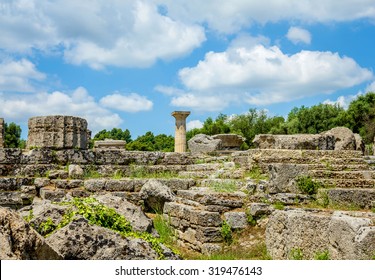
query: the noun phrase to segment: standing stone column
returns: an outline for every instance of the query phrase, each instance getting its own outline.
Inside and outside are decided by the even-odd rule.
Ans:
[[[0,118],[0,148],[4,148],[4,119],[2,118]]]
[[[173,113],[172,111],[172,116],[176,119],[175,136],[175,152],[182,153],[186,152],[186,118],[190,115],[190,111],[174,111]]]

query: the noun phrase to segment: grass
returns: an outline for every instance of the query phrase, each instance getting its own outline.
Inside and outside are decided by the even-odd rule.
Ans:
[[[291,250],[289,254],[289,259],[292,260],[303,260],[304,256],[303,257],[303,252],[301,248],[295,248],[291,249]]]
[[[129,176],[131,178],[149,179],[153,178],[158,179],[169,179],[178,177],[178,173],[171,171],[152,171],[148,170],[143,166],[138,166],[132,165],[131,168]]]
[[[270,260],[272,259],[267,251],[266,244],[263,242],[253,246],[252,248],[246,249],[239,249],[236,247],[223,248],[222,252],[215,253],[208,255],[204,255],[196,253],[192,253],[183,256],[187,259],[194,260]]]
[[[328,250],[326,250],[322,252],[317,252],[314,257],[315,260],[330,260],[330,258]]]
[[[90,166],[84,170],[84,178],[87,179],[97,179],[103,177],[96,169],[95,171],[95,167],[91,166]]]
[[[171,227],[170,223],[170,219],[169,221],[164,218],[162,214],[156,214],[153,220],[154,227],[158,233],[160,237],[159,238],[162,243],[168,245],[172,247],[176,247],[176,235],[175,230]]]
[[[235,181],[226,181],[222,182],[212,182],[208,187],[212,189],[212,190],[216,192],[227,193],[232,193],[237,191],[238,189],[237,185]]]
[[[244,176],[257,181],[264,180],[269,180],[269,176],[266,174],[262,172],[261,168],[257,165],[253,165],[251,169],[252,170],[247,171]]]
[[[324,185],[319,182],[314,181],[310,176],[301,176],[296,179],[297,186],[301,192],[306,194],[311,195],[316,194],[318,189],[324,187]]]
[[[285,207],[284,203],[283,203],[279,201],[275,202],[273,205],[274,209],[279,210],[284,210],[285,208]]]

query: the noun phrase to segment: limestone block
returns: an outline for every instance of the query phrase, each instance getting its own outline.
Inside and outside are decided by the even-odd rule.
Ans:
[[[0,260],[58,260],[62,257],[50,246],[43,239],[34,229],[29,226],[19,214],[11,210],[4,208],[0,208],[0,224],[2,225],[0,228]]]
[[[66,194],[64,190],[58,190],[52,189],[48,187],[44,187],[40,189],[40,197],[46,200],[55,201],[53,202],[58,202],[64,199]]]
[[[248,225],[247,216],[245,212],[226,212],[228,213],[224,213],[225,220],[231,228],[235,230],[238,229],[245,229]]]
[[[106,140],[95,141],[94,144],[94,149],[125,149],[126,141],[122,140],[104,139]]]
[[[204,153],[208,153],[216,151],[221,149],[222,145],[222,140],[219,139],[215,139],[211,136],[210,136],[203,134],[199,134],[197,135],[196,135],[188,141],[188,146],[191,153],[195,154]]]
[[[80,165],[75,164],[71,164],[70,166],[69,164],[68,170],[69,178],[80,179],[84,177],[84,171]]]
[[[294,164],[282,163],[280,164],[275,164],[269,165],[270,180],[268,185],[269,189],[269,193],[294,192],[298,193],[299,191],[294,180],[300,176],[307,175],[308,173],[308,168],[306,165]]]
[[[56,149],[87,149],[89,141],[88,135],[87,124],[86,120],[78,117],[68,116],[44,116],[42,117],[36,117],[30,118],[28,124],[29,130],[28,134],[27,147],[30,148],[34,147]]]
[[[361,151],[364,156],[365,150],[365,143],[362,138],[359,134],[354,134],[356,145],[356,149],[357,151]]]
[[[0,149],[3,148],[4,148],[4,119],[2,118],[0,118]]]
[[[165,202],[167,202],[174,201],[175,197],[175,196],[168,186],[167,186],[163,184],[159,181],[157,180],[151,179],[142,187],[139,194],[141,198],[145,201],[145,206],[151,209],[158,211],[162,210],[164,206]]]
[[[325,135],[333,135],[335,139],[335,150],[356,150],[356,140],[355,136],[351,130],[345,127],[336,127],[326,132]]]
[[[335,146],[335,137],[331,134],[305,134],[283,135],[261,134],[255,136],[253,142],[258,149],[278,149],[301,150],[334,150]]]
[[[274,210],[272,206],[268,204],[264,203],[251,203],[249,207],[249,214],[253,216],[254,217],[260,217],[264,215],[270,215]]]
[[[245,142],[246,138],[236,134],[216,134],[218,135],[213,135],[213,139],[217,139],[221,140],[221,149],[224,150],[240,150],[240,148],[243,144]]]

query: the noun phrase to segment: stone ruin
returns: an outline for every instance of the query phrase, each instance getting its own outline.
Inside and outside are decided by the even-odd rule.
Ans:
[[[194,154],[205,153],[231,153],[235,151],[239,151],[241,147],[244,143],[246,139],[240,135],[234,134],[219,134],[211,136],[203,134],[197,134],[192,138],[188,141],[188,145],[190,152]]]
[[[4,119],[2,118],[0,118],[0,148],[3,148],[4,146]]]
[[[87,128],[87,121],[82,118],[70,116],[63,116],[59,115],[57,116],[49,116],[33,117],[29,119],[28,123],[29,131],[28,130],[27,148],[46,148],[58,150],[61,149],[87,149],[89,145],[89,141],[92,133]]]
[[[331,259],[371,259],[375,251],[375,214],[368,210],[375,207],[375,171],[358,150],[253,149],[221,155],[127,151],[123,149],[85,149],[88,141],[87,124],[79,118],[58,116],[48,120],[42,120],[36,125],[31,121],[32,137],[29,148],[38,147],[44,148],[27,150],[0,148],[0,225],[0,240],[13,240],[19,245],[11,246],[5,241],[0,252],[0,259],[154,259],[160,256],[149,243],[142,239],[123,238],[115,232],[89,223],[85,218],[79,217],[46,237],[40,236],[34,229],[43,228],[44,223],[58,224],[71,209],[61,202],[76,198],[93,197],[101,203],[115,210],[129,221],[135,231],[155,234],[153,222],[144,212],[147,208],[155,208],[163,214],[174,231],[179,247],[205,254],[225,251],[228,247],[223,231],[223,225],[229,226],[232,232],[238,231],[247,233],[235,242],[238,250],[249,250],[263,244],[267,244],[267,251],[273,259],[289,259],[293,249],[302,249],[304,258],[313,259],[317,252],[328,252]],[[316,194],[306,194],[299,189],[296,182],[302,174],[327,187],[319,189]],[[160,250],[166,259],[179,258],[163,245]],[[311,201],[323,206],[315,209]],[[54,130],[51,125],[60,122]]]
[[[94,149],[125,149],[126,141],[122,140],[104,139],[106,140],[98,140],[94,142]]]

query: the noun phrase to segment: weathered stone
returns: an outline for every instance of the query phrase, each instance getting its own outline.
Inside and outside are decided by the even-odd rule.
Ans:
[[[333,135],[329,134],[305,134],[283,135],[261,134],[255,136],[253,142],[258,149],[279,149],[302,150],[333,150],[335,147],[335,139]]]
[[[172,115],[175,119],[175,150],[173,150],[177,153],[185,153],[186,151],[186,118],[190,115],[190,111],[176,111],[172,112]]]
[[[248,209],[249,209],[249,214],[253,216],[254,217],[260,217],[266,215],[270,215],[274,210],[272,206],[268,204],[264,203],[251,203]]]
[[[143,212],[140,207],[134,205],[123,198],[111,195],[110,193],[105,195],[94,196],[98,201],[108,207],[115,209],[118,213],[122,215],[131,223],[132,227],[135,231],[144,232],[152,232],[153,224],[152,220],[147,217]]]
[[[104,139],[106,140],[95,141],[94,144],[94,149],[125,149],[126,141],[122,140]]]
[[[89,191],[92,192],[97,192],[104,191],[105,189],[106,184],[106,180],[104,179],[87,179],[89,180],[84,180],[84,188]]]
[[[365,143],[360,135],[355,133],[354,135],[356,144],[356,149],[357,151],[361,151],[364,156],[365,152]]]
[[[82,179],[84,176],[84,171],[80,165],[74,164],[70,164],[68,168],[68,170],[69,178],[78,179]]]
[[[353,206],[363,208],[372,209],[372,203],[375,199],[375,189],[357,189],[359,188],[351,189],[344,189],[334,188],[332,189],[319,189],[317,196],[318,201],[323,204],[328,203],[332,205],[340,205]]]
[[[242,146],[246,139],[243,137],[239,135],[235,134],[216,134],[218,135],[213,135],[213,139],[217,139],[221,140],[221,149],[224,150],[240,150],[241,146]]]
[[[35,178],[34,183],[34,185],[38,188],[40,188],[50,185],[51,182],[50,179],[46,178]]]
[[[290,211],[276,211],[271,215],[267,225],[266,234],[266,241],[267,249],[273,259],[287,259],[291,257],[292,250],[299,249],[301,250],[305,259],[313,259],[317,253],[328,251],[329,255],[331,259],[370,259],[375,249],[375,227],[371,225],[375,215],[368,213],[360,213],[356,216],[349,216],[349,213],[333,212],[335,213],[320,211],[288,210]]]
[[[143,185],[145,182],[145,180],[140,180],[142,181],[137,180],[125,179],[121,179],[117,180],[113,179],[110,179],[106,181],[105,190],[108,191],[126,191],[130,192],[134,191],[135,187],[139,187]]]
[[[0,190],[3,191],[15,191],[20,190],[21,186],[26,185],[32,185],[33,181],[33,179],[31,178],[21,178],[9,177],[7,178],[0,178]]]
[[[221,228],[219,227],[202,227],[200,226],[196,228],[196,237],[197,241],[203,243],[207,243],[222,242],[223,240],[221,233]]]
[[[28,149],[34,147],[56,149],[88,149],[89,135],[87,128],[87,121],[81,118],[69,116],[44,116],[42,117],[36,117],[30,118],[28,123],[29,129],[27,144]]]
[[[269,165],[270,180],[268,185],[269,189],[269,193],[273,193],[288,192],[292,193],[293,192],[298,193],[299,191],[296,185],[296,178],[308,174],[308,168],[306,165],[281,163],[282,164],[275,164]]]
[[[48,173],[48,178],[51,179],[67,179],[69,176],[68,172],[67,172],[64,170],[53,170]]]
[[[5,208],[0,208],[0,260],[8,260],[12,259],[16,260],[58,260],[62,258],[51,246],[47,244],[41,236],[33,229],[28,225],[20,215],[13,211]]]
[[[248,226],[248,222],[246,213],[244,212],[227,212],[225,213],[224,214],[225,220],[230,227],[235,230],[240,229],[244,229]]]
[[[175,196],[170,189],[170,188],[160,182],[160,181],[152,179],[147,182],[141,189],[139,194],[142,199],[144,200],[146,207],[157,211],[161,211],[163,209],[165,202],[169,202],[174,200]]]
[[[4,119],[2,118],[0,118],[0,149],[3,148],[4,148],[4,126],[5,122],[4,124]]]
[[[84,181],[82,180],[77,179],[69,180],[63,180],[57,179],[55,180],[51,180],[51,182],[56,188],[63,189],[72,189],[81,187],[84,185]]]
[[[79,218],[71,223],[55,232],[46,239],[48,243],[55,247],[65,259],[99,260],[154,260],[160,257],[156,251],[152,248],[151,244],[141,239],[133,238],[135,239],[124,238],[119,234],[111,230],[94,225],[90,225],[87,220],[83,218]],[[177,257],[168,250],[167,255],[173,255],[173,259]]]
[[[210,136],[203,134],[199,134],[197,135],[196,135],[188,141],[188,146],[191,153],[195,154],[204,153],[208,153],[216,151],[221,149],[221,145],[222,141],[219,139],[215,139],[211,136]]]
[[[198,210],[194,210],[190,212],[190,217],[187,219],[193,224],[195,224],[200,226],[211,227],[217,227],[221,225],[222,221],[219,213],[215,212],[211,212]]]
[[[273,195],[270,202],[275,203],[279,202],[285,205],[294,205],[306,202],[312,199],[307,195],[298,194],[294,193],[278,193],[274,195]]]
[[[324,133],[326,135],[333,135],[335,139],[335,150],[356,150],[356,140],[354,135],[352,131],[349,129],[345,127],[336,127]]]
[[[54,201],[55,202],[59,202],[64,199],[66,194],[64,190],[58,190],[48,187],[44,187],[40,189],[40,197],[46,200]]]

